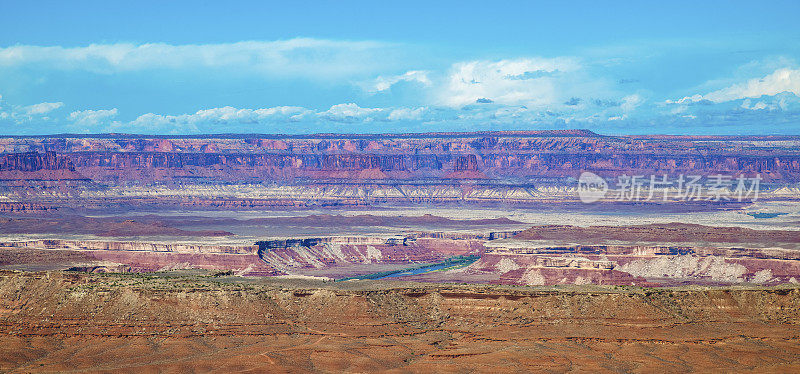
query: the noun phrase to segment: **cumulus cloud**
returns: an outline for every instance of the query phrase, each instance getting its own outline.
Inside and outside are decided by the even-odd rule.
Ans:
[[[672,101],[668,99],[667,103],[674,104],[694,103],[706,101],[714,103],[720,103],[735,100],[749,98],[758,98],[764,96],[773,96],[785,92],[790,92],[800,97],[800,70],[785,68],[776,70],[772,73],[762,78],[753,79],[702,95],[698,94],[681,98],[682,99]]]
[[[289,123],[290,122],[300,122],[315,114],[312,110],[297,106],[277,106],[279,107],[264,108],[253,110],[261,122],[266,119],[273,121]]]
[[[63,107],[63,102],[45,102],[27,106],[21,108],[21,113],[28,116],[33,116],[44,115],[52,111]]]
[[[456,63],[443,70],[410,70],[400,75],[380,75],[376,78],[348,80],[373,93],[382,92],[366,99],[367,103],[346,102],[325,108],[310,109],[298,106],[281,106],[253,109],[228,106],[204,109],[191,113],[173,115],[148,113],[133,119],[118,119],[118,109],[78,110],[65,114],[55,111],[65,105],[59,102],[47,102],[24,106],[7,105],[0,100],[0,124],[26,123],[31,132],[37,132],[47,120],[52,129],[67,125],[85,130],[142,133],[207,133],[246,132],[265,133],[411,131],[506,129],[529,129],[588,128],[601,131],[620,131],[657,129],[688,129],[692,132],[700,128],[745,128],[749,125],[767,123],[792,128],[800,117],[800,98],[798,94],[798,70],[778,69],[762,78],[743,81],[739,84],[719,83],[707,87],[726,88],[674,101],[667,101],[644,89],[625,90],[617,79],[603,79],[603,73],[590,66],[583,66],[572,58],[528,58],[496,61],[475,61]],[[394,95],[401,96],[415,95],[415,99],[399,105],[374,105]],[[112,61],[125,66],[127,57],[123,54]]]
[[[352,123],[357,122],[367,122],[379,119],[375,115],[384,113],[386,109],[374,108],[362,108],[354,103],[347,103],[345,104],[338,104],[333,106],[328,110],[319,114],[321,118],[336,122]]]
[[[368,132],[374,129],[362,127],[367,125],[390,126],[394,124],[413,124],[422,126],[440,123],[471,121],[494,117],[496,113],[505,118],[511,118],[515,109],[493,108],[487,111],[477,111],[473,113],[465,113],[461,110],[448,108],[412,107],[378,108],[366,108],[353,103],[344,103],[331,106],[328,110],[315,110],[299,107],[279,107],[255,109],[244,109],[227,107],[204,109],[192,114],[168,115],[149,113],[142,115],[130,122],[113,122],[110,128],[114,131],[126,132],[203,133],[238,132],[313,132],[330,131],[341,127],[330,127],[343,124],[352,125],[355,132]]]
[[[457,63],[452,66],[446,81],[438,91],[439,104],[456,107],[474,103],[482,99],[489,99],[496,103],[506,105],[522,105],[538,107],[561,103],[568,99],[566,85],[574,78],[571,74],[581,69],[581,65],[572,58],[523,58],[494,61],[474,61]]]
[[[432,81],[428,77],[428,72],[424,71],[412,70],[400,75],[384,76],[380,76],[374,80],[368,88],[369,91],[374,92],[379,92],[388,90],[394,85],[400,82],[416,82],[428,87],[432,85]]]
[[[117,108],[111,109],[89,110],[75,111],[70,113],[69,118],[76,126],[90,127],[94,127],[105,123],[117,116],[118,112]]]
[[[64,106],[63,102],[44,102],[36,104],[24,106],[11,105],[10,107],[4,107],[2,100],[2,96],[0,96],[0,120],[5,120],[17,124],[21,124],[36,121],[50,121],[50,113]]]
[[[397,59],[395,46],[386,43],[338,41],[311,39],[293,39],[284,41],[248,42],[190,45],[115,43],[73,47],[16,46],[0,48],[0,71],[11,71],[18,66],[33,71],[42,69],[109,74],[169,69],[190,75],[206,74],[196,69],[224,69],[228,72],[239,72],[249,78],[261,73],[275,77],[325,77],[361,87],[371,105],[346,101],[326,109],[311,109],[295,106],[249,109],[229,106],[199,110],[193,113],[179,114],[146,113],[134,119],[118,119],[117,109],[79,110],[61,118],[62,124],[113,131],[182,133],[187,132],[263,132],[312,130],[342,124],[382,126],[393,123],[456,126],[470,122],[470,126],[482,126],[481,120],[491,124],[519,123],[540,123],[557,120],[568,122],[583,118],[623,116],[642,107],[642,97],[616,91],[616,79],[603,79],[600,74],[571,57],[537,57],[456,62],[443,69],[417,70],[398,70],[398,66],[386,67],[409,59]],[[26,115],[43,117],[58,107],[46,106],[61,103],[42,103],[34,106],[0,110],[0,115],[20,120]],[[591,105],[596,97],[608,106]]]
[[[693,133],[712,133],[765,134],[796,134],[798,119],[800,119],[800,97],[791,92],[785,91],[772,96],[764,95],[757,98],[741,98],[717,103],[709,100],[677,102],[673,101],[656,109],[653,119],[663,131],[668,128],[673,128],[672,132],[689,131]]]
[[[143,131],[177,133],[185,132],[196,133],[240,132],[244,129],[248,132],[291,132],[291,128],[285,127],[295,125],[309,131],[320,131],[326,124],[339,123],[358,125],[379,121],[387,123],[396,122],[423,121],[428,110],[426,107],[410,108],[365,108],[353,103],[336,104],[323,111],[317,111],[301,107],[288,106],[254,109],[246,109],[227,107],[204,109],[192,114],[166,115],[147,113],[127,123],[114,122],[114,130],[139,132]]]
[[[200,110],[192,114],[166,115],[151,113],[144,114],[127,124],[119,124],[118,127],[151,130],[163,130],[171,132],[196,132],[201,131],[216,132],[241,129],[245,126],[251,132],[259,132],[265,129],[251,127],[250,125],[288,124],[307,120],[315,112],[302,107],[288,106],[254,109],[243,109],[226,106],[227,107],[213,108]]]
[[[778,106],[773,103],[767,103],[763,101],[751,102],[751,99],[747,99],[742,102],[740,107],[744,109],[755,110],[777,110]]]
[[[210,108],[187,114],[171,115],[148,113],[129,121],[118,120],[116,109],[85,110],[72,112],[63,118],[84,132],[116,132],[168,134],[248,132],[258,133],[360,132],[411,130],[416,131],[442,131],[494,129],[539,129],[588,128],[600,131],[621,131],[647,123],[646,128],[678,129],[690,127],[701,133],[703,128],[737,129],[747,133],[749,124],[768,122],[776,126],[784,126],[795,122],[800,114],[800,102],[794,94],[784,93],[771,98],[754,100],[747,99],[712,105],[688,106],[682,104],[682,111],[669,111],[649,117],[634,113],[641,106],[647,105],[647,101],[639,95],[627,95],[614,102],[618,105],[607,107],[587,106],[586,110],[567,107],[563,110],[540,109],[492,103],[467,105],[459,108],[430,106],[418,107],[362,107],[354,103],[336,104],[325,110],[316,110],[299,107],[285,106],[253,109],[229,107]],[[57,123],[58,118],[51,118],[47,121],[24,121],[28,133],[41,133],[42,126],[48,123]],[[18,119],[23,107],[16,107],[14,122]],[[4,110],[0,115],[2,121],[4,112],[10,118],[10,112]]]
[[[390,121],[421,121],[424,115],[428,109],[425,107],[420,107],[416,108],[401,108],[395,109],[391,111],[387,118]]]
[[[463,119],[478,119],[475,115],[464,116],[459,110],[446,108],[431,109],[427,107],[371,108],[362,107],[354,103],[344,103],[331,106],[328,110],[317,111],[301,107],[278,107],[254,109],[227,107],[203,109],[191,114],[169,115],[150,113],[142,115],[130,122],[122,122],[114,121],[109,128],[114,131],[141,133],[202,133],[243,132],[293,132],[292,128],[287,126],[297,126],[305,132],[314,131],[330,131],[331,125],[346,124],[355,126],[354,131],[370,131],[361,126],[378,123],[389,125],[396,123],[432,123]]]
[[[665,111],[657,115],[665,126],[671,123],[676,127],[683,126],[696,132],[695,127],[720,129],[727,128],[740,128],[742,133],[757,133],[759,128],[763,134],[765,127],[770,132],[781,131],[795,133],[797,121],[800,116],[800,70],[787,68],[779,68],[761,78],[747,80],[704,94],[698,94],[675,100],[666,100],[662,107]]]
[[[86,71],[105,74],[153,69],[223,68],[266,74],[308,77],[337,77],[357,75],[376,71],[377,66],[389,63],[388,56],[392,46],[386,43],[366,41],[340,41],[304,38],[274,41],[247,41],[232,43],[174,45],[162,43],[134,44],[127,43],[107,44],[92,44],[88,46],[76,47],[22,45],[0,48],[0,67],[17,67],[55,69],[71,71]]]
[[[627,113],[631,112],[639,106],[644,103],[645,100],[638,94],[634,94],[623,97],[621,101],[620,108],[623,112]]]
[[[219,123],[229,123],[252,124],[267,122],[295,122],[301,120],[305,114],[310,113],[307,109],[300,107],[289,107],[285,106],[269,108],[253,109],[239,109],[228,106],[224,107],[201,110],[192,115],[185,115],[176,117],[180,122]]]

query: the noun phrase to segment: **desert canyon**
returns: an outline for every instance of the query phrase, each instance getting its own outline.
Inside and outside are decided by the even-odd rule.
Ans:
[[[360,372],[376,368],[404,371],[516,371],[547,367],[555,371],[670,371],[767,368],[785,372],[800,370],[800,297],[800,136],[605,136],[585,130],[464,133],[158,136],[113,134],[0,137],[0,352],[0,370],[7,371],[229,369]],[[606,179],[613,191],[626,176],[696,176],[704,181],[718,175],[759,179],[758,195],[743,199],[684,199],[665,186],[654,199],[624,199],[607,196],[591,202],[582,201],[578,182],[585,171]],[[151,364],[136,367],[123,357],[153,356]]]

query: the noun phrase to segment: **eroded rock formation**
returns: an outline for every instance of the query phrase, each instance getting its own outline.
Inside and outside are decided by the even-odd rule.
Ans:
[[[585,131],[539,133],[531,132],[383,135],[349,135],[261,137],[254,135],[228,138],[109,136],[80,138],[64,137],[0,139],[0,170],[75,170],[92,179],[128,180],[145,176],[154,180],[194,177],[229,180],[245,177],[261,180],[293,180],[298,178],[367,179],[391,179],[402,180],[463,175],[475,179],[576,177],[583,169],[605,174],[696,173],[761,174],[765,179],[794,182],[800,180],[800,152],[794,146],[798,139],[787,137],[716,138],[712,137],[620,137],[601,136]],[[148,176],[146,170],[164,170]]]

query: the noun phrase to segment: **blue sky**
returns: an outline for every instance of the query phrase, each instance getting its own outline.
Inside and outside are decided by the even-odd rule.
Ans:
[[[0,134],[25,134],[122,132],[167,134],[249,132],[258,133],[458,131],[586,128],[604,134],[800,134],[800,1],[669,1],[567,1],[479,2],[475,1],[399,2],[352,1],[240,2],[0,1]]]

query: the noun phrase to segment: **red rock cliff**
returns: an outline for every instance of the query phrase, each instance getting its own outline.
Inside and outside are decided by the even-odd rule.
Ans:
[[[612,137],[577,131],[564,132],[455,133],[392,135],[231,136],[227,137],[147,137],[112,135],[84,138],[75,137],[0,139],[0,149],[8,153],[0,155],[0,170],[77,170],[80,174],[93,179],[111,179],[116,181],[149,179],[162,180],[187,177],[226,181],[253,180],[338,179],[388,179],[400,180],[459,177],[494,180],[527,178],[576,177],[584,170],[608,176],[624,174],[761,174],[766,181],[800,182],[800,137]]]

